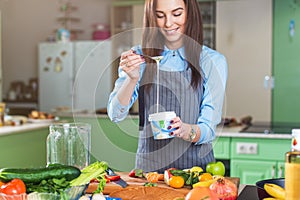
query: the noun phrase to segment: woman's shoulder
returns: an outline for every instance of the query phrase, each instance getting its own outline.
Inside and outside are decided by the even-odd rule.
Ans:
[[[203,46],[200,58],[200,65],[205,75],[210,74],[211,70],[216,70],[225,75],[227,74],[227,68],[228,68],[226,59],[224,55],[217,51],[206,46]]]
[[[227,61],[225,56],[221,53],[216,50],[213,49],[203,45],[202,50],[200,57],[200,62],[203,68],[204,67],[207,65],[213,64],[214,65],[227,67]]]
[[[213,49],[207,46],[203,45],[202,48],[201,57],[202,59],[207,58],[221,59],[225,59],[225,56],[221,53],[216,50]]]

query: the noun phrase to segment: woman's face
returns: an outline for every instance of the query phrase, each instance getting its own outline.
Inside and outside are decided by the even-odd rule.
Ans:
[[[186,9],[185,4],[183,0],[157,0],[156,16],[157,24],[160,29],[160,32],[164,35],[166,44],[170,49],[176,49],[182,46],[183,35],[185,31],[186,15]]]

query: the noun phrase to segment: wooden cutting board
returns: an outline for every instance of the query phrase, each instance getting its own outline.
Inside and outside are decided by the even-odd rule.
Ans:
[[[129,177],[128,172],[117,172],[118,176],[119,174],[123,180],[127,182],[128,186],[126,187],[133,187],[142,186],[148,181],[144,178],[135,178]],[[111,183],[107,183],[104,189],[103,194],[108,195],[112,192],[122,189],[123,188],[119,185],[113,182],[109,182]],[[86,193],[92,193],[97,189],[98,185],[97,183],[90,183],[88,189],[87,187]],[[239,187],[240,179],[236,177],[225,177],[225,178],[230,180],[238,186],[236,187]],[[174,189],[177,191],[179,191],[186,195],[191,189],[191,187],[187,187],[188,186],[178,189]],[[157,184],[158,187],[169,188],[171,188],[162,181],[159,181]]]

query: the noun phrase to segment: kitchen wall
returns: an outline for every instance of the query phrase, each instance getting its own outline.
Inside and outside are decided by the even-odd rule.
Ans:
[[[252,116],[254,121],[271,121],[271,89],[265,86],[264,81],[266,76],[271,76],[272,72],[272,18],[273,14],[272,9],[272,0],[227,0],[217,2],[216,22],[216,49],[224,54],[227,60],[228,66],[228,77],[224,110],[224,115],[238,118],[239,119],[248,115]],[[255,9],[255,15],[252,14]]]
[[[0,0],[0,9],[2,17],[2,57],[3,95],[4,99],[9,89],[10,83],[17,80],[24,81],[26,84],[30,78],[37,77],[38,57],[37,47],[38,43],[46,41],[47,37],[55,34],[55,30],[62,27],[57,20],[57,18],[63,15],[59,9],[62,3],[66,2],[66,0],[11,0]],[[78,10],[73,12],[72,16],[80,18],[79,22],[73,23],[74,28],[78,28],[83,30],[83,33],[78,35],[78,40],[88,40],[92,39],[93,26],[92,25],[96,23],[102,23],[109,24],[110,18],[110,10],[111,0],[72,0],[70,1],[73,5],[78,7]]]
[[[1,10],[0,13],[0,102],[2,99],[2,39],[1,41],[2,35],[1,37],[2,33],[2,25],[1,21],[2,23],[1,16]]]

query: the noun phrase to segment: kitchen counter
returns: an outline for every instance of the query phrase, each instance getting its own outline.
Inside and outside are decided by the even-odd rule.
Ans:
[[[51,124],[46,122],[44,123],[26,123],[21,125],[11,126],[4,126],[0,127],[0,136],[5,135],[16,133],[27,131],[29,131],[44,128],[48,127]]]
[[[243,126],[236,126],[234,127],[218,127],[217,129],[216,136],[219,137],[229,137],[250,138],[263,138],[282,139],[291,139],[291,134],[270,133],[270,134],[261,133],[239,132],[245,127]],[[12,134],[18,132],[33,130],[48,127],[51,123],[47,122],[43,122],[41,123],[26,123],[21,125],[11,126],[4,126],[0,127],[0,135]],[[108,116],[104,114],[93,114],[95,115],[89,114],[64,114],[63,117],[82,118],[96,117],[97,118],[108,118]],[[130,115],[130,118],[134,119],[138,119],[138,115]]]
[[[247,138],[262,138],[279,139],[290,139],[292,138],[291,134],[282,133],[268,133],[270,134],[262,133],[244,132],[239,132],[245,127],[243,126],[237,126],[233,127],[222,127],[224,128],[218,127],[217,129],[216,136],[226,137],[230,137]]]
[[[243,132],[239,132],[245,128],[245,126],[241,126],[223,127],[219,126],[218,128],[217,126],[216,136],[227,137],[251,138],[262,138],[283,139],[291,139],[291,134],[281,133],[267,133],[269,134],[263,133]],[[107,114],[103,114],[87,113],[89,112],[84,113],[80,112],[76,113],[66,112],[55,112],[57,113],[52,113],[56,116],[67,118],[79,119],[86,118],[108,118]],[[127,118],[128,119],[138,120],[139,116],[136,114],[129,114]]]
[[[106,114],[84,113],[67,113],[54,115],[59,117],[60,122],[83,122],[92,124],[92,139],[91,143],[93,160],[107,160],[113,168],[120,171],[130,171],[134,166],[139,133],[138,130],[138,115],[129,115],[124,121],[117,123],[112,123]],[[218,127],[216,134],[217,138],[214,142],[214,151],[217,159],[227,159],[240,158],[245,160],[252,159],[256,161],[263,157],[271,158],[276,157],[281,158],[280,155],[284,153],[290,146],[290,142],[291,134],[271,134],[239,132],[245,127],[241,126],[234,126],[232,127]],[[49,128],[50,123],[27,123],[19,126],[6,126],[0,127],[1,147],[0,151],[3,159],[0,159],[1,166],[38,166],[45,163],[46,153],[46,139],[49,132]],[[243,145],[251,145],[251,154],[246,154],[236,153],[237,147],[243,147]],[[26,156],[31,160],[37,160],[34,162],[23,162],[22,159]],[[257,147],[253,153],[251,144]],[[13,163],[11,157],[16,158]],[[102,153],[104,152],[111,152],[110,154]],[[269,152],[268,149],[274,149]],[[266,153],[269,155],[262,155]],[[33,159],[35,157],[40,159]]]

